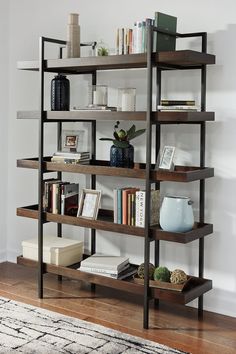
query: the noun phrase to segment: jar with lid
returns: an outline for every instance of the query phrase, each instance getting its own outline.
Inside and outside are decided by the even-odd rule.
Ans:
[[[68,111],[70,108],[70,83],[68,79],[64,75],[58,74],[51,82],[51,110],[54,111]]]

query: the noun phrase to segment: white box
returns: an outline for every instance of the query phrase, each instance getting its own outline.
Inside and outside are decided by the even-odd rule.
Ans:
[[[62,266],[66,266],[74,264],[82,260],[83,252],[83,242],[65,238],[62,238],[54,236],[50,236],[46,235],[43,239],[43,262]],[[33,260],[38,261],[38,238],[22,241],[23,253],[23,257]]]

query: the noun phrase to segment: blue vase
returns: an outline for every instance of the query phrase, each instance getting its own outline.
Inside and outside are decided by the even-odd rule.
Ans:
[[[110,166],[114,167],[133,168],[134,166],[134,148],[133,146],[129,144],[129,146],[125,148],[116,147],[115,145],[112,145],[110,151]]]

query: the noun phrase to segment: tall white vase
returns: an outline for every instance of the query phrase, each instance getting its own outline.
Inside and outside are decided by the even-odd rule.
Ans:
[[[79,58],[80,56],[80,33],[79,18],[79,14],[73,13],[69,15],[68,19],[67,32],[67,58]]]

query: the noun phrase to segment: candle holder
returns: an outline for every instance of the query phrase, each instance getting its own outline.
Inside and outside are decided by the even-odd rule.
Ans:
[[[134,88],[119,88],[118,91],[118,105],[117,110],[120,111],[135,111],[136,92],[136,89]]]
[[[107,106],[107,93],[108,87],[105,85],[91,85],[89,89],[89,106],[93,107],[100,106]]]

